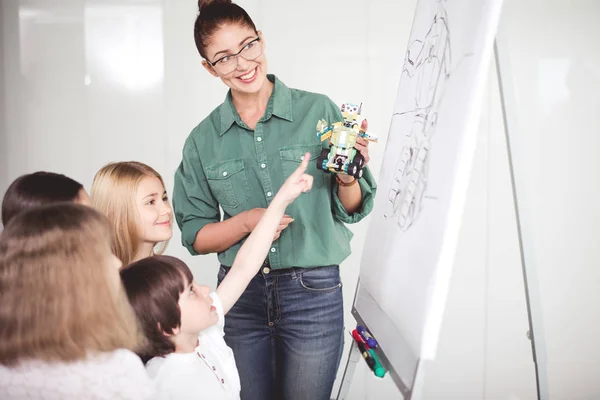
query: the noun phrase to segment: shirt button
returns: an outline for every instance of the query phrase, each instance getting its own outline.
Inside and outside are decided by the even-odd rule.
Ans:
[[[271,249],[271,252],[275,252],[276,250],[273,246]]]
[[[225,382],[224,379],[221,379],[221,381],[224,385]]]
[[[266,274],[270,273],[270,268],[268,267],[264,267],[262,271],[265,275]]]
[[[229,174],[226,172],[227,171],[223,172],[223,174],[221,175],[226,176]]]
[[[303,156],[301,156],[301,160],[303,161],[305,157]]]
[[[216,371],[216,367],[214,366],[212,366],[213,371]]]
[[[270,192],[267,192],[267,196],[270,197],[271,197],[272,193],[273,192],[268,191]]]
[[[262,163],[261,166],[261,168],[264,168],[262,169],[266,168],[266,164]]]
[[[257,141],[260,142],[262,141],[262,137],[257,137]]]

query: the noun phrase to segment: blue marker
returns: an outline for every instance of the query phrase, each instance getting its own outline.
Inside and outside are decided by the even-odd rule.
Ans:
[[[358,324],[356,329],[361,336],[367,344],[372,349],[377,347],[377,342],[363,326],[359,325]]]

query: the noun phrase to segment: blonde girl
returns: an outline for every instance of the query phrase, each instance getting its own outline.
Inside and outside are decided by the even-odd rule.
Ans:
[[[113,249],[115,254],[121,261],[125,265],[149,256],[162,253],[172,235],[172,211],[161,175],[148,165],[138,162],[131,161],[111,163],[103,167],[94,178],[91,191],[92,205],[107,216],[110,222],[114,236]]]

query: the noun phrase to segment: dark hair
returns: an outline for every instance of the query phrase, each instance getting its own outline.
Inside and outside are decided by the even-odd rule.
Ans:
[[[245,10],[230,0],[198,0],[199,13],[194,24],[194,38],[198,51],[203,58],[208,59],[205,50],[214,32],[223,25],[228,24],[236,25],[237,24],[246,26],[257,32],[255,24]]]
[[[24,175],[18,178],[10,185],[5,194],[2,204],[2,223],[5,227],[14,216],[23,211],[46,204],[61,202],[69,202],[76,199],[83,185],[72,179],[64,175],[48,172],[41,171],[30,174]]]
[[[136,352],[145,364],[153,357],[169,355],[175,351],[175,344],[164,334],[173,334],[173,330],[181,326],[181,314],[178,304],[180,295],[184,292],[186,285],[193,281],[193,275],[185,263],[177,258],[169,256],[152,256],[133,263],[121,270],[121,277],[125,290],[147,340],[146,345]]]

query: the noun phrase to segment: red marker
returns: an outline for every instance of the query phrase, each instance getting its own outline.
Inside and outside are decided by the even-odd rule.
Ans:
[[[352,331],[352,335],[356,342],[359,343],[363,343],[369,350],[369,347],[367,343],[364,339],[358,332],[356,329]]]

